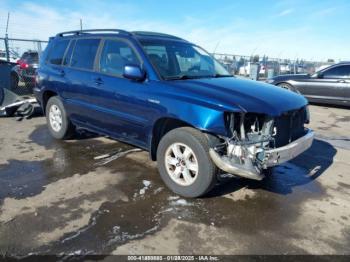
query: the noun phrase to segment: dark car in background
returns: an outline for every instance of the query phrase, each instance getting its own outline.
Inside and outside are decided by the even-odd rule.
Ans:
[[[311,75],[309,74],[283,75],[277,76],[266,81],[268,83],[296,92],[303,94],[310,102],[330,104],[350,106],[350,62],[340,62],[342,63],[335,64],[321,70]]]
[[[22,82],[26,85],[24,86],[31,89],[34,87],[35,83],[35,76],[39,63],[39,55],[37,51],[26,51],[17,62],[17,65],[12,68],[11,75],[11,88],[14,89],[18,87],[18,82]]]

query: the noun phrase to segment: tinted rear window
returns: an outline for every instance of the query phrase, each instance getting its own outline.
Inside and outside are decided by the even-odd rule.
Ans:
[[[71,60],[71,55],[72,57],[73,50],[75,46],[76,40],[72,40],[70,44],[67,52],[66,53],[63,63],[63,65],[69,65]]]
[[[59,65],[63,64],[62,63],[63,57],[65,53],[65,51],[69,43],[69,40],[62,40],[58,41],[55,41],[50,49],[48,57],[48,62],[52,64]]]
[[[38,63],[39,59],[38,53],[36,52],[24,52],[22,56],[21,55],[21,60],[25,60],[28,63]]]
[[[89,70],[93,69],[94,62],[96,54],[100,41],[100,39],[79,39],[81,40],[77,40],[71,60],[71,67],[74,67],[84,69],[89,69]]]

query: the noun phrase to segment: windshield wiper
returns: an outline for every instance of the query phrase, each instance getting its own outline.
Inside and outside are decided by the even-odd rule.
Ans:
[[[228,75],[220,74],[216,74],[212,77],[218,78],[223,77],[233,77],[233,75]]]
[[[195,76],[185,75],[182,75],[178,76],[166,77],[165,80],[182,80],[193,79],[200,78],[200,76]]]
[[[190,75],[183,75],[167,77],[166,76],[165,80],[182,80],[193,79],[208,78],[212,78],[229,77],[234,77],[231,75],[216,74],[214,75],[196,75],[198,76]]]

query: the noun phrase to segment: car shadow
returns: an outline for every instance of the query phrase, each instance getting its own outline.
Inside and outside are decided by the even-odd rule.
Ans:
[[[334,156],[336,155],[337,150],[331,144],[321,140],[315,139],[312,146],[305,152],[296,158],[279,166],[273,168],[266,173],[266,177],[261,181],[257,181],[225,175],[219,177],[219,183],[205,196],[207,198],[220,196],[233,193],[243,188],[254,189],[258,189],[284,195],[292,193],[294,188],[300,186],[308,184],[316,179],[320,176],[332,165]]]

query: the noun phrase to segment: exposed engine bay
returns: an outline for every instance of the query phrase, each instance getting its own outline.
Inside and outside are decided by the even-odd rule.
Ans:
[[[227,126],[230,136],[228,137],[220,137],[223,142],[210,149],[210,155],[215,164],[222,170],[240,176],[251,179],[260,180],[264,178],[262,170],[289,160],[293,158],[301,153],[311,146],[313,138],[313,132],[305,128],[304,124],[309,122],[309,114],[306,106],[300,109],[287,112],[277,117],[272,117],[260,114],[243,112],[239,113],[229,113],[225,115]]]

